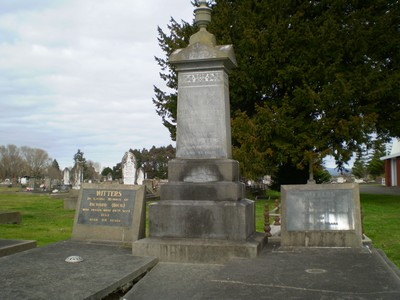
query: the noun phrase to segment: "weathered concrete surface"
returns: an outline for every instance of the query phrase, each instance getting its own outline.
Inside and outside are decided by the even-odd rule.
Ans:
[[[0,258],[0,296],[1,300],[10,299],[99,299],[130,283],[153,267],[157,262],[157,258],[133,257],[130,250],[113,246],[70,241],[64,241],[41,248],[37,248]],[[79,255],[85,260],[79,263],[68,263],[64,260],[71,255]]]
[[[296,248],[289,250],[284,250],[277,246],[270,244],[256,259],[234,259],[223,265],[216,265],[173,263],[160,263],[128,292],[122,299],[161,299],[165,300],[186,299],[329,299],[400,299],[400,273],[383,254],[374,249],[362,248]]]
[[[267,241],[264,235],[259,233],[244,241],[232,241],[219,239],[186,239],[170,238],[166,239],[158,238],[148,238],[134,242],[132,249],[133,255],[139,255],[143,252],[150,256],[158,257],[160,261],[171,262],[196,263],[224,263],[233,258],[256,258]]]
[[[191,201],[187,200],[183,201],[161,201],[154,203],[149,206],[149,214],[151,213],[152,217],[149,221],[149,231],[150,237],[163,238],[163,237],[174,238],[196,238],[246,241],[254,232],[255,225],[254,220],[254,202],[246,199],[239,201]]]
[[[36,247],[36,241],[32,240],[25,240],[5,239],[0,239],[0,257],[9,255],[17,253],[23,251],[31,249]]]

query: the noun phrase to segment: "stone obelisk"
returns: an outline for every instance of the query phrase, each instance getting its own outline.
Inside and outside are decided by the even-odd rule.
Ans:
[[[205,1],[199,1],[200,6],[195,9],[195,21],[199,28],[198,32],[191,36],[188,47],[174,51],[168,59],[178,73],[177,141],[176,148],[176,159],[169,161],[168,183],[161,186],[160,201],[149,205],[149,238],[133,243],[133,255],[154,255],[165,261],[181,261],[214,262],[223,261],[231,257],[255,257],[265,241],[255,233],[255,223],[254,202],[244,198],[244,184],[239,181],[239,163],[231,158],[231,136],[229,98],[229,72],[237,65],[232,45],[216,45],[215,37],[205,29],[211,20],[211,10]]]

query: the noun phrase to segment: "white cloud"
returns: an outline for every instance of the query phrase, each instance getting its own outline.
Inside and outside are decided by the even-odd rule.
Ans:
[[[153,85],[161,83],[158,75],[160,71],[153,57],[162,54],[157,42],[157,25],[165,28],[171,17],[191,21],[193,8],[189,0],[160,1],[156,0],[141,1],[121,0],[116,1],[100,0],[70,0],[60,1],[0,0],[0,144],[26,145],[44,149],[64,167],[72,165],[72,158],[78,148],[84,152],[87,159],[100,163],[104,166],[114,166],[129,148],[149,148],[153,145],[162,146],[171,143],[168,131],[163,127],[152,103]]]

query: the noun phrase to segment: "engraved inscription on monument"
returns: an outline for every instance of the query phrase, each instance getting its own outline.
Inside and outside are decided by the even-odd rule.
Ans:
[[[132,224],[132,220],[136,190],[122,190],[92,189],[84,189],[82,192],[82,199],[80,204],[78,220],[77,219],[77,224],[112,226],[124,226],[128,227]]]
[[[355,228],[353,195],[352,190],[292,190],[287,194],[286,211],[286,231],[308,231],[331,230],[354,230]]]

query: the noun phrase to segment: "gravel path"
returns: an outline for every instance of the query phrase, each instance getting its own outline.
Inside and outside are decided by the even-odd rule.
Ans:
[[[361,184],[359,185],[360,189],[360,193],[365,194],[372,194],[391,195],[399,195],[400,197],[400,187],[388,187],[380,185],[375,185],[377,184],[372,185],[368,184]]]

